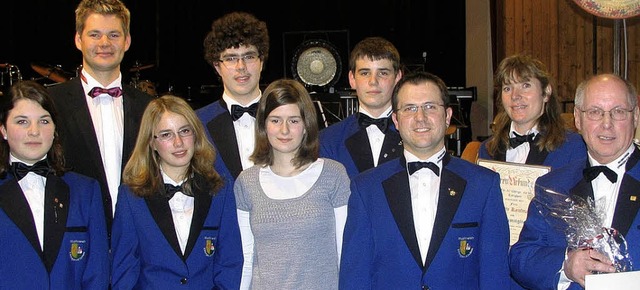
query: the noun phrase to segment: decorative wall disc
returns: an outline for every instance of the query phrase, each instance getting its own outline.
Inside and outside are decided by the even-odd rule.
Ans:
[[[601,17],[613,19],[621,19],[628,18],[640,15],[640,1],[636,0],[574,0],[575,3],[588,12],[594,15]]]

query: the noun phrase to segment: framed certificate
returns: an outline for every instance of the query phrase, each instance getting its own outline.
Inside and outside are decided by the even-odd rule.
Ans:
[[[512,245],[517,241],[527,215],[528,207],[535,194],[535,183],[537,178],[547,173],[552,169],[548,166],[531,165],[490,160],[479,158],[477,164],[492,170],[500,174],[500,183],[503,196],[503,200],[510,228],[510,245]]]

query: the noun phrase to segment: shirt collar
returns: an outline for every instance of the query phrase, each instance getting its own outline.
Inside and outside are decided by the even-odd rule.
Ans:
[[[390,116],[392,112],[392,107],[387,108],[380,116],[374,116],[365,109],[366,108],[360,107],[359,110],[359,112],[368,116],[375,119],[385,118]]]
[[[441,169],[442,167],[442,160],[444,157],[446,153],[446,148],[443,146],[440,150],[425,160],[422,160],[418,158],[418,157],[406,150],[404,150],[404,156],[407,162],[413,162],[417,161],[428,162],[432,162],[439,166]]]
[[[539,134],[539,131],[537,125],[533,125],[535,126],[523,134],[517,133],[520,135],[528,135],[532,133],[535,134]],[[509,136],[510,138],[515,137],[515,134],[513,134],[518,132],[515,130],[515,126],[513,121],[512,120],[510,127],[510,131]]]
[[[99,87],[108,89],[110,88],[117,87],[122,88],[122,74],[120,73],[118,77],[111,83],[109,84],[105,87],[101,84],[94,78],[83,69],[81,72],[81,82],[86,95],[88,95],[88,93],[91,89],[95,87]]]
[[[254,99],[249,103],[247,105],[243,105],[225,93],[223,93],[223,97],[222,95],[223,101],[226,103],[227,109],[230,113],[231,111],[231,106],[234,105],[238,105],[243,107],[247,107],[255,103],[258,103],[262,95],[261,91],[259,95],[259,96]]]
[[[25,162],[21,160],[16,157],[11,153],[10,154],[10,163],[19,162],[23,163],[29,166],[31,166],[35,164],[36,163],[31,163]],[[47,157],[46,153],[45,156],[41,159],[37,161],[39,161],[43,160],[47,158]]]
[[[626,163],[633,152],[636,146],[632,143],[626,151],[625,153],[624,153],[613,161],[607,164],[601,164],[594,159],[591,155],[591,153],[588,154],[589,163],[593,166],[603,165],[606,166],[615,172],[620,176],[624,174],[626,170]]]

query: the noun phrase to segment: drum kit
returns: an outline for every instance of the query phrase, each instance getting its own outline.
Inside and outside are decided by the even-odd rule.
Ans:
[[[148,65],[143,65],[136,61],[133,67],[128,71],[134,73],[129,84],[152,96],[157,97],[158,95],[156,89],[156,87],[154,83],[148,80],[141,80],[141,71],[154,67],[153,63]]]
[[[33,62],[30,65],[35,72],[41,76],[41,77],[31,79],[35,81],[39,81],[47,79],[54,82],[50,84],[44,84],[44,86],[53,86],[64,82],[79,76],[82,69],[82,65],[78,66],[73,73],[64,70],[61,65],[51,65],[43,63]],[[153,96],[157,96],[156,85],[149,80],[141,79],[141,71],[154,67],[154,64],[146,65],[142,65],[136,61],[133,67],[128,71],[133,73],[129,84]],[[8,63],[0,63],[0,96],[14,84],[22,79],[22,74],[18,66]]]

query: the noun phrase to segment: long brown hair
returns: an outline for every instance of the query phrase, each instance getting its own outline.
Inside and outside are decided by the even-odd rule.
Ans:
[[[141,122],[140,129],[132,155],[125,167],[122,178],[124,184],[128,185],[135,194],[142,197],[147,197],[163,192],[163,180],[161,176],[159,154],[153,149],[154,133],[157,125],[160,121],[164,112],[171,112],[183,116],[194,130],[194,153],[186,174],[188,178],[183,184],[183,190],[187,193],[192,193],[196,185],[202,190],[208,188],[213,196],[223,185],[223,180],[213,167],[216,153],[213,146],[206,137],[203,125],[187,102],[177,96],[165,95],[150,102],[144,112]],[[205,185],[197,184],[194,180],[193,175],[202,176],[205,181]]]
[[[273,165],[273,151],[268,139],[266,131],[266,120],[269,114],[275,109],[281,106],[291,104],[296,104],[300,111],[306,131],[298,151],[292,162],[298,169],[304,165],[315,161],[319,156],[318,126],[315,108],[308,92],[302,84],[295,80],[287,79],[281,79],[272,82],[265,90],[259,104],[256,116],[256,139],[254,151],[250,158],[256,165]]]
[[[502,86],[508,84],[535,79],[539,80],[544,95],[546,86],[552,86],[551,94],[548,95],[548,100],[544,107],[544,111],[538,120],[537,125],[541,137],[536,141],[536,145],[541,152],[544,148],[548,151],[552,151],[560,147],[565,140],[566,129],[563,121],[560,116],[560,107],[557,95],[552,83],[552,79],[545,66],[542,62],[528,55],[517,54],[506,58],[501,61],[494,78],[494,86],[498,111],[494,119],[494,128],[493,136],[486,144],[487,149],[490,156],[495,156],[498,152],[505,153],[508,147],[509,133],[511,121],[502,104],[501,91]]]

